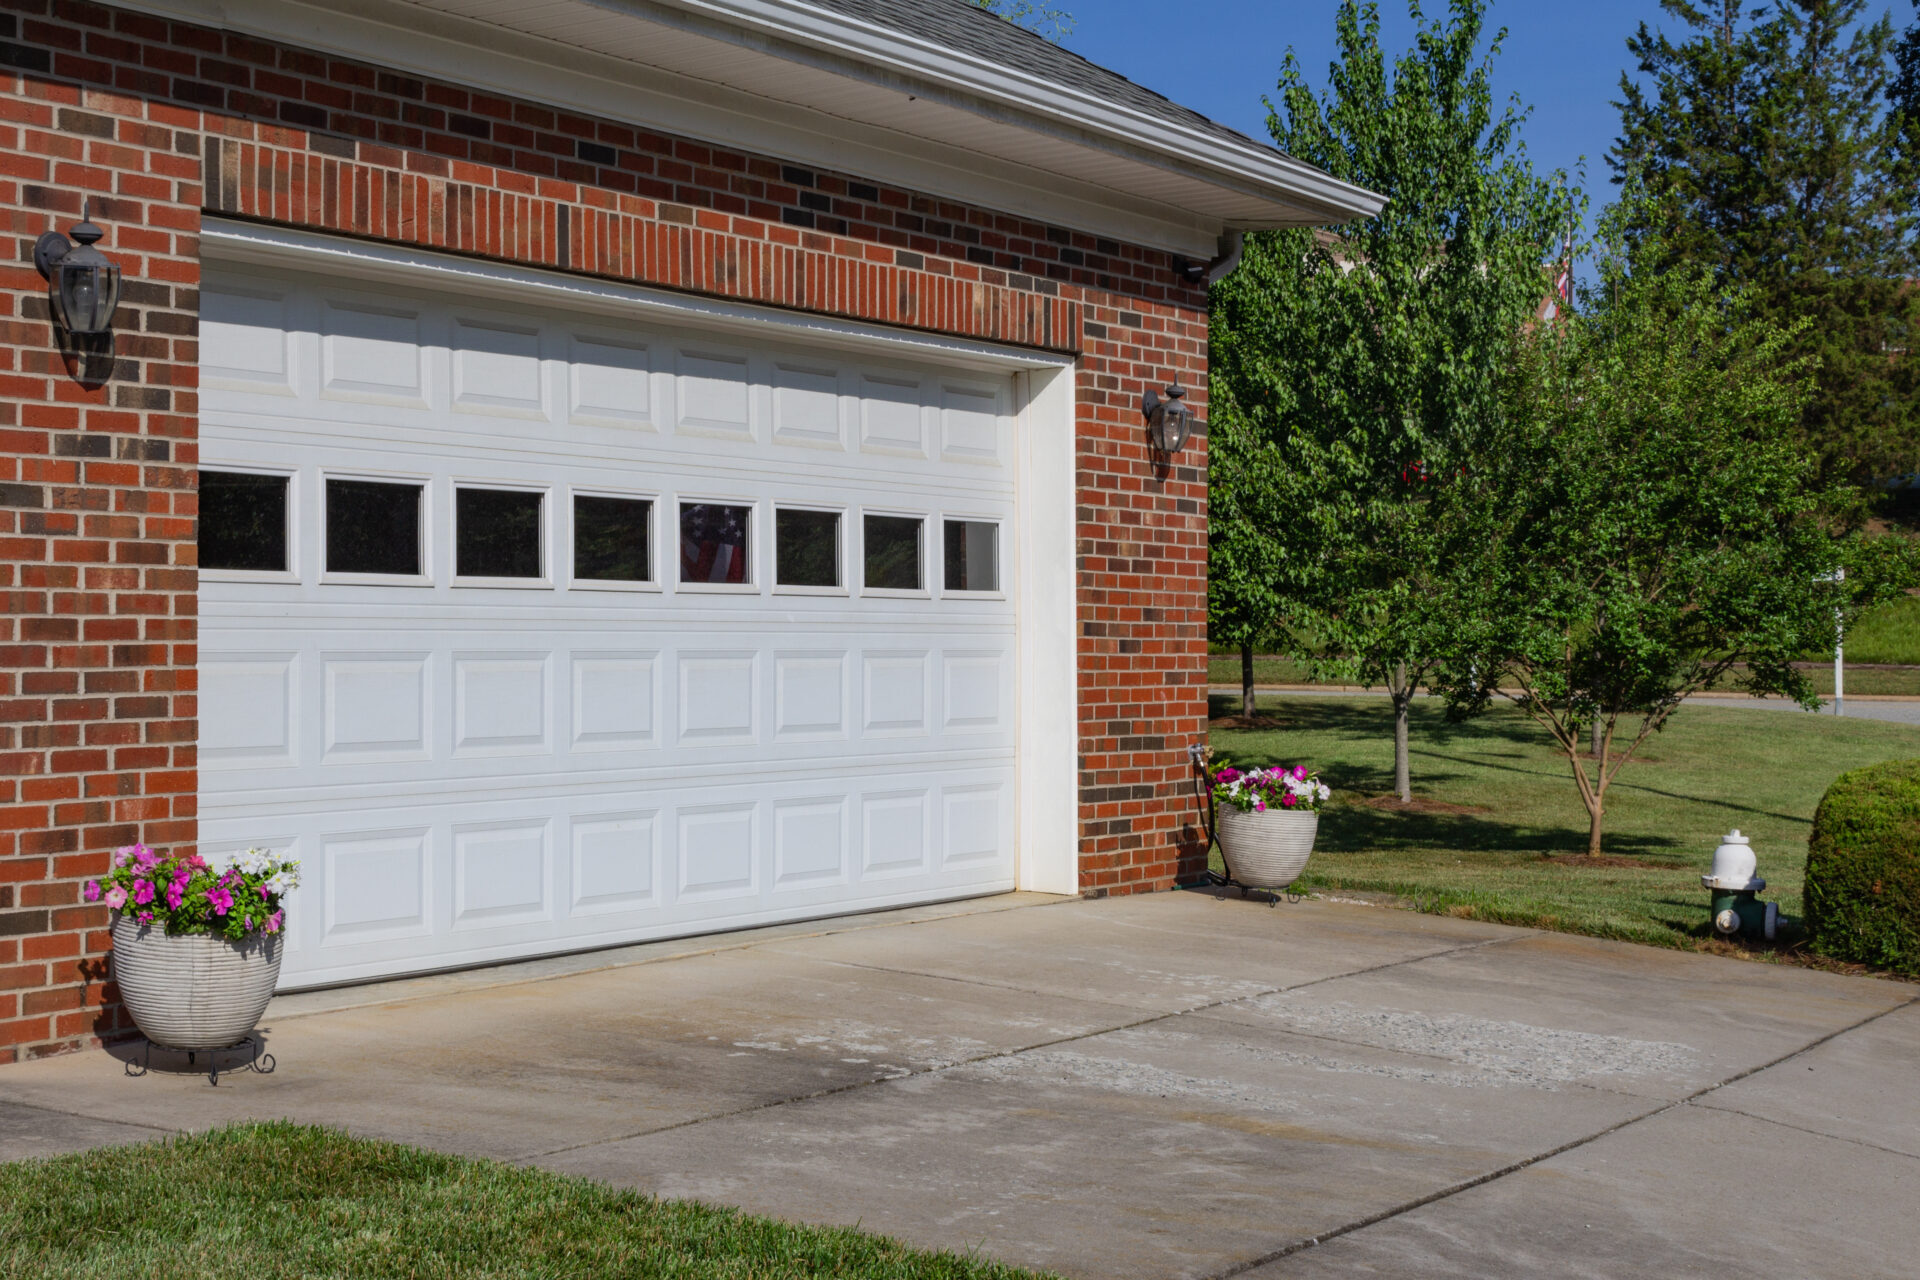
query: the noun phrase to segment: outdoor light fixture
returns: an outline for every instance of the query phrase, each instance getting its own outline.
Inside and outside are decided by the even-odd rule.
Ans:
[[[1177,381],[1160,393],[1150,389],[1143,395],[1142,410],[1148,424],[1150,438],[1155,448],[1167,456],[1177,454],[1190,437],[1194,424],[1193,413],[1185,401],[1186,391]]]
[[[57,231],[45,231],[35,243],[35,265],[48,281],[55,314],[69,332],[75,335],[97,335],[107,331],[118,302],[122,269],[93,246],[105,233],[89,220],[87,204],[83,203],[82,221],[71,229],[71,240]]]

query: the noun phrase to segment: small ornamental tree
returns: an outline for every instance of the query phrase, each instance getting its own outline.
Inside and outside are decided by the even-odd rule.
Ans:
[[[1250,236],[1243,265],[1213,291],[1211,466],[1216,490],[1210,517],[1212,617],[1217,637],[1244,646],[1296,623],[1316,641],[1293,651],[1387,686],[1395,714],[1395,791],[1411,799],[1407,711],[1429,665],[1450,646],[1435,607],[1446,571],[1430,515],[1433,477],[1450,473],[1490,410],[1510,336],[1527,322],[1547,288],[1546,262],[1556,251],[1571,211],[1565,184],[1534,175],[1518,135],[1526,110],[1494,100],[1490,73],[1505,33],[1486,28],[1486,0],[1446,0],[1445,17],[1429,20],[1416,0],[1407,4],[1418,31],[1414,47],[1391,59],[1381,45],[1378,5],[1344,0],[1334,14],[1339,55],[1318,97],[1289,51],[1268,126],[1281,150],[1389,199],[1381,214],[1320,233],[1278,232]]]
[[[1586,311],[1559,326],[1537,328],[1517,341],[1500,419],[1460,479],[1439,494],[1458,570],[1447,592],[1458,644],[1433,681],[1456,715],[1478,711],[1496,697],[1509,699],[1551,737],[1564,755],[1589,819],[1588,854],[1600,853],[1607,792],[1620,770],[1688,695],[1723,682],[1817,706],[1813,688],[1793,659],[1832,644],[1836,626],[1912,579],[1911,544],[1899,539],[1864,540],[1848,527],[1845,490],[1822,488],[1813,452],[1799,443],[1798,419],[1811,386],[1806,361],[1786,355],[1795,332],[1756,316],[1747,295],[1722,293],[1705,270],[1629,271],[1616,255],[1604,259]],[[1586,731],[1597,720],[1601,749],[1588,767]]]

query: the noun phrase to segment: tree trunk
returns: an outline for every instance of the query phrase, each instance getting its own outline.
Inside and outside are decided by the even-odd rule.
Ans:
[[[1256,702],[1254,678],[1254,657],[1251,642],[1243,642],[1240,647],[1242,695],[1242,714],[1251,723],[1256,711]]]
[[[1597,759],[1601,756],[1603,748],[1603,735],[1600,717],[1596,714],[1590,727],[1590,754]]]
[[[1412,691],[1409,687],[1406,664],[1402,662],[1395,662],[1389,680],[1389,689],[1395,715],[1394,734],[1394,788],[1402,803],[1410,803],[1409,712]]]
[[[1589,841],[1587,851],[1587,855],[1597,857],[1602,851],[1602,828],[1604,812],[1604,803],[1597,792],[1589,807],[1590,819]]]

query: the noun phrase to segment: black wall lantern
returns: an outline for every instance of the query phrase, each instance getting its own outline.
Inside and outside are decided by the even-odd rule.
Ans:
[[[96,335],[107,332],[118,303],[122,269],[93,246],[105,233],[89,220],[87,205],[83,203],[82,221],[71,229],[72,240],[56,231],[44,232],[35,243],[35,265],[48,282],[56,318],[74,335]]]
[[[1147,422],[1153,447],[1169,457],[1179,452],[1190,437],[1194,426],[1193,412],[1185,401],[1186,391],[1177,381],[1165,389],[1164,396],[1150,389],[1143,395],[1142,410]]]

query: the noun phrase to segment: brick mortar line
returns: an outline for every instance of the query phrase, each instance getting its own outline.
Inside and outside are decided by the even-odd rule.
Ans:
[[[1279,987],[1214,1001],[1189,1009],[1150,1014],[1127,1022],[1024,1045],[1014,1049],[990,1052],[924,1068],[909,1068],[897,1074],[856,1081],[808,1093],[752,1104],[651,1129],[568,1145],[519,1158],[513,1163],[529,1163],[565,1153],[668,1133],[684,1128],[834,1096],[911,1078],[937,1075],[993,1059],[1011,1057],[1150,1025],[1299,987]],[[1035,996],[1033,990],[965,978],[954,978],[917,971],[842,961],[846,966],[899,976],[930,977]],[[1510,939],[1486,939],[1441,951],[1370,966],[1333,977],[1352,977],[1496,944]],[[1332,980],[1331,976],[1299,985],[1306,986]],[[1094,999],[1090,1003],[1111,1003]]]
[[[1504,1178],[1559,1155],[1590,1144],[1641,1122],[1688,1106],[1715,1091],[1782,1064],[1889,1015],[1920,1002],[1920,996],[1912,996],[1891,1007],[1819,1037],[1775,1059],[1750,1067],[1682,1098],[1628,1118],[1587,1135],[1421,1197],[1403,1203],[1207,1275],[1201,1280],[1228,1280],[1262,1266]]]

